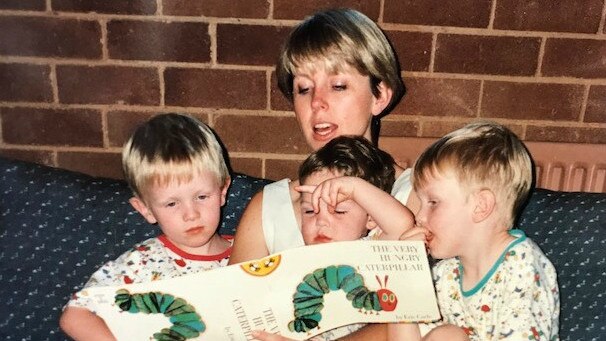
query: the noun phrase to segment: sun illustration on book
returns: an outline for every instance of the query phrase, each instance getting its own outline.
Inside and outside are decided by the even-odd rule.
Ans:
[[[272,255],[267,257],[248,262],[241,265],[241,268],[247,273],[254,276],[264,276],[268,275],[274,271],[279,266],[281,259],[281,255]]]

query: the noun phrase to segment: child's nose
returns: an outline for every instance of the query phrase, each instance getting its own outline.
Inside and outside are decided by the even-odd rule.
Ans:
[[[189,221],[198,219],[200,217],[200,213],[198,209],[195,205],[191,204],[186,204],[188,205],[184,205],[184,209],[183,216],[184,220]]]

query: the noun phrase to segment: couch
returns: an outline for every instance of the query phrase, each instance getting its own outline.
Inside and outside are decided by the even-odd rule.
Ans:
[[[130,191],[124,181],[102,178],[95,178],[84,174],[0,157],[0,289],[0,300],[4,302],[5,309],[0,324],[0,337],[4,340],[66,340],[57,326],[62,307],[71,293],[79,289],[98,266],[122,253],[135,243],[158,233],[157,228],[145,222],[129,205]],[[560,335],[562,340],[606,340],[606,194],[552,191],[536,189],[518,221],[518,226],[539,244],[558,270],[561,293],[561,314]],[[233,234],[242,212],[250,197],[269,181],[236,174],[229,192],[219,233]]]

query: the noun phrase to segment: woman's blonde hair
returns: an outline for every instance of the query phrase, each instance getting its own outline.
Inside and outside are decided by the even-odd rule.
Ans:
[[[229,178],[229,172],[224,157],[223,151],[215,135],[209,127],[192,117],[184,115],[171,113],[157,115],[139,127],[125,144],[122,153],[122,165],[125,178],[135,195],[141,197],[143,189],[150,185],[165,185],[172,181],[187,182],[191,180],[195,174],[204,171],[209,171],[215,176],[218,184],[223,187]]]
[[[394,92],[389,104],[379,116],[383,115],[393,108],[404,94],[405,89],[401,78],[399,65],[394,51],[386,37],[377,24],[363,14],[353,9],[331,9],[319,12],[307,18],[294,28],[282,49],[276,68],[278,85],[282,93],[292,102],[293,98],[293,81],[296,68],[312,66],[321,60],[330,72],[342,71],[345,66],[350,66],[354,68],[361,74],[370,77],[371,92],[376,96],[380,95],[378,86],[382,82]]]
[[[495,194],[498,205],[505,208],[502,212],[505,224],[512,226],[515,218],[526,200],[533,183],[533,169],[531,157],[523,142],[509,129],[501,125],[491,122],[475,122],[467,125],[446,135],[435,142],[421,154],[414,165],[413,176],[413,185],[415,189],[423,188],[431,177],[438,175],[453,174],[462,187],[470,191],[477,189],[488,189]]]

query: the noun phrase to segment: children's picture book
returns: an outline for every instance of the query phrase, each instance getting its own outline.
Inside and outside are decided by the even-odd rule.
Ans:
[[[96,313],[102,317],[118,340],[252,340],[251,331],[263,330],[297,340],[303,340],[340,326],[356,323],[417,322],[435,321],[440,317],[424,244],[416,241],[350,241],[307,246],[284,251],[261,259],[176,278],[145,283],[106,287],[87,288],[81,294],[94,298]]]

